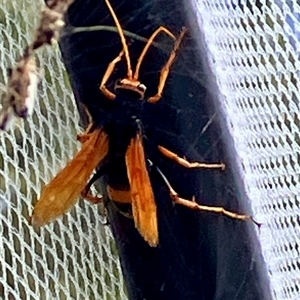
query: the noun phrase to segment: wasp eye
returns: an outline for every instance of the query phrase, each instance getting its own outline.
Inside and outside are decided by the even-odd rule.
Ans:
[[[143,84],[139,84],[141,85],[137,86],[137,89],[142,92],[144,93],[146,90],[146,86]]]

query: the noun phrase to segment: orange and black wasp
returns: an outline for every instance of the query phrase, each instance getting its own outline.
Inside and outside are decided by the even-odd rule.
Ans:
[[[157,217],[157,208],[149,174],[149,159],[144,147],[144,137],[143,116],[144,104],[147,102],[154,105],[161,100],[164,88],[171,68],[175,60],[187,30],[184,27],[177,38],[165,27],[160,27],[152,34],[137,61],[135,71],[133,72],[128,48],[123,31],[115,14],[108,0],[105,0],[114,19],[122,42],[123,48],[117,57],[109,64],[100,84],[100,89],[107,99],[113,103],[110,110],[101,125],[91,122],[85,133],[78,138],[83,144],[82,148],[70,162],[44,189],[41,196],[34,209],[31,221],[33,225],[41,226],[53,220],[67,211],[75,204],[80,194],[90,201],[97,203],[103,199],[93,196],[89,191],[92,184],[100,177],[106,175],[107,179],[107,190],[110,200],[121,203],[131,203],[134,222],[136,227],[145,240],[152,246],[156,246],[159,241],[159,237]],[[157,92],[154,96],[145,99],[146,86],[139,79],[139,71],[144,58],[153,41],[159,33],[165,33],[175,41],[173,49],[167,61],[161,71]],[[253,217],[246,215],[240,215],[221,208],[198,205],[195,201],[191,201],[180,198],[159,168],[156,168],[170,191],[170,196],[174,202],[193,209],[211,211],[221,213],[234,218],[246,220]],[[162,146],[157,144],[157,148],[162,155],[188,168],[217,168],[224,169],[224,164],[208,164],[195,162],[191,163]],[[106,86],[117,65],[125,57],[127,65],[127,76],[116,81],[114,90],[110,91]],[[95,175],[90,179],[91,174],[97,168]]]

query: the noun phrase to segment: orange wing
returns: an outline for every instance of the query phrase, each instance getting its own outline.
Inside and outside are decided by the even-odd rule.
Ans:
[[[32,225],[37,226],[43,226],[68,211],[76,203],[81,192],[85,187],[94,169],[96,168],[106,155],[108,151],[108,136],[102,129],[98,129],[89,134],[89,138],[83,145],[81,150],[76,155],[67,165],[64,169],[62,169],[50,183],[44,187],[40,198],[34,208],[31,220]]]
[[[127,172],[130,184],[132,203],[132,208],[135,225],[138,230],[143,237],[149,244],[151,246],[156,246],[158,243],[158,233],[157,216],[156,205],[152,188],[149,176],[147,169],[141,135],[139,134],[134,138],[132,139],[126,153],[126,160]]]

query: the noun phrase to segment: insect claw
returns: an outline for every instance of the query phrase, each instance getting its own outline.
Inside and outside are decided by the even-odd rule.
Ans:
[[[259,229],[260,231],[260,229],[263,224],[264,223],[260,223],[255,220],[252,216],[250,216],[250,220],[256,225],[257,225]]]

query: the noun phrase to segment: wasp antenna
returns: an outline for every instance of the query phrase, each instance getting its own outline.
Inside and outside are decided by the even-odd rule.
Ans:
[[[126,41],[122,28],[116,15],[109,1],[110,0],[105,0],[106,3],[110,11],[115,22],[120,36],[124,51],[126,60],[127,62],[127,66],[128,70],[127,71],[127,75],[128,79],[132,79],[132,71],[131,64],[128,47]]]
[[[138,80],[139,76],[139,70],[142,62],[149,48],[158,34],[162,32],[166,33],[168,35],[174,40],[176,40],[176,37],[166,28],[162,26],[160,26],[151,36],[148,40],[148,41],[143,50],[137,62],[136,69],[133,78],[136,80]]]

